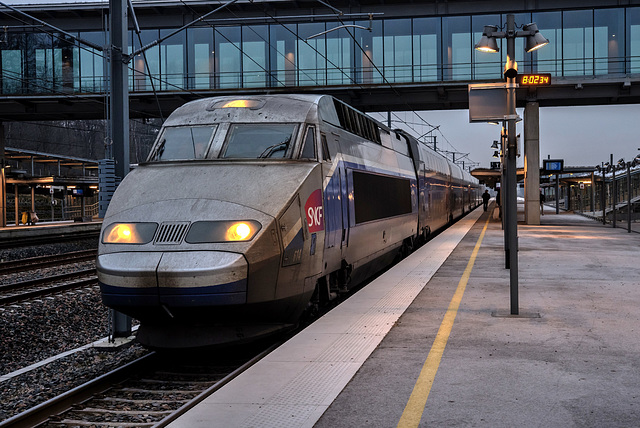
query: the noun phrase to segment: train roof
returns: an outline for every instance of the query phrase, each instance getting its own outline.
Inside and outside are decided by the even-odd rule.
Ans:
[[[262,95],[240,96],[225,96],[208,98],[190,102],[176,109],[168,118],[164,125],[171,126],[219,122],[240,121],[249,120],[253,121],[278,122],[303,122],[307,120],[309,114],[323,97],[333,97],[321,95]]]

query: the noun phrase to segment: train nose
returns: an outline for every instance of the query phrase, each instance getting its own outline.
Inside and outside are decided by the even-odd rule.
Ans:
[[[191,251],[187,252],[124,252],[98,255],[97,268],[103,303],[137,318],[141,317],[131,312],[139,308],[143,311],[156,307],[183,308],[203,306],[231,305],[246,303],[248,265],[243,255],[218,251]]]

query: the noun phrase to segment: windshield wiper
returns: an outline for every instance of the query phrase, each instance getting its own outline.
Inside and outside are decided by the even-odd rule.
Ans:
[[[288,148],[290,141],[290,137],[288,137],[285,141],[277,143],[266,148],[258,157],[259,158],[268,158],[272,156],[274,152],[282,151],[286,151]]]
[[[162,155],[164,151],[166,140],[167,139],[162,139],[159,143],[157,147],[153,153],[153,156],[148,159],[156,160],[159,160]]]

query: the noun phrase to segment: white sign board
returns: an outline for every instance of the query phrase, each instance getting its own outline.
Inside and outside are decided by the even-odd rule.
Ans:
[[[507,108],[507,90],[506,83],[500,83],[496,84],[472,84],[468,85],[469,102],[469,122],[497,122],[509,119]]]

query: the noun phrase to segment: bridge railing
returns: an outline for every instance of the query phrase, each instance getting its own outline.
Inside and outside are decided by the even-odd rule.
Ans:
[[[258,88],[395,83],[428,83],[500,80],[505,57],[505,45],[497,55],[474,51],[473,45],[480,37],[484,25],[499,25],[506,20],[504,14],[474,15],[377,18],[372,21],[344,21],[345,24],[371,25],[371,31],[333,31],[315,38],[307,37],[335,28],[336,22],[273,23],[257,25],[244,24],[190,28],[145,51],[146,58],[138,55],[130,61],[129,85],[132,92],[151,91],[151,75],[157,91],[196,90],[227,88]],[[547,72],[557,77],[576,76],[596,77],[640,74],[640,6],[592,8],[580,10],[539,10],[515,15],[519,25],[534,21],[550,43],[541,50],[527,53],[518,45],[516,57],[521,72]],[[107,64],[104,53],[77,45],[67,35],[39,32],[17,26],[9,28],[2,36],[0,46],[0,95],[26,95],[104,93]],[[100,45],[107,45],[106,32],[90,30],[73,33]],[[172,29],[146,28],[142,30],[143,43],[149,43]],[[138,49],[139,41],[131,32],[132,49]]]

